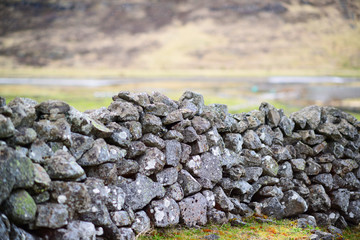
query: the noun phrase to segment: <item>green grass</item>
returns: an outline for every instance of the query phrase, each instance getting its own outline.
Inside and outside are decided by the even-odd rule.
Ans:
[[[253,217],[244,220],[248,224],[240,227],[234,227],[229,224],[219,225],[214,225],[210,224],[200,228],[175,227],[162,229],[161,228],[153,229],[147,233],[137,237],[141,240],[147,240],[154,239],[158,240],[173,239],[183,239],[187,240],[196,239],[201,239],[209,235],[213,234],[218,236],[222,239],[254,239],[258,240],[273,239],[308,239],[314,230],[319,230],[326,231],[325,229],[309,227],[303,229],[297,227],[297,222],[288,219],[278,220],[263,223],[258,221]],[[359,231],[359,227],[355,227],[344,230],[344,239],[359,239],[360,235]]]

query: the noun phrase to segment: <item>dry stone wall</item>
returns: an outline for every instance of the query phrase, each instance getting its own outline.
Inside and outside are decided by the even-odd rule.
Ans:
[[[179,100],[175,101],[157,92],[151,94],[120,92],[108,107],[82,113],[62,101],[49,101],[38,103],[30,99],[17,98],[6,104],[4,99],[0,97],[0,233],[1,239],[49,239],[134,239],[136,235],[147,231],[152,227],[166,227],[182,224],[191,227],[204,225],[210,222],[221,224],[229,221],[233,224],[241,224],[241,218],[255,214],[276,218],[299,218],[298,225],[326,225],[341,228],[360,222],[360,172],[359,168],[360,124],[356,118],[335,108],[310,106],[288,116],[268,103],[262,103],[258,110],[239,114],[228,114],[227,106],[219,104],[205,106],[202,96],[193,92],[185,92]]]

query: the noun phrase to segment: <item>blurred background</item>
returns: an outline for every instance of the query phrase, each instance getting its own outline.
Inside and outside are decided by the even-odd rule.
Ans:
[[[160,91],[176,101],[186,89],[204,94],[206,104],[215,103],[228,104],[230,112],[241,112],[257,109],[261,102],[267,101],[289,113],[311,104],[336,106],[354,114],[359,118],[360,106],[360,0],[135,0],[131,1],[119,0],[0,0],[0,94],[9,101],[17,96],[29,97],[38,101],[57,99],[63,100],[82,111],[109,105],[112,96],[121,91],[147,92]]]

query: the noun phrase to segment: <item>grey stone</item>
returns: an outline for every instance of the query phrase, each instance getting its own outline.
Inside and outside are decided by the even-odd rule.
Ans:
[[[297,158],[303,158],[310,157],[314,155],[314,152],[312,148],[305,144],[301,142],[299,142],[294,146],[296,150],[296,154]]]
[[[244,143],[243,143],[245,148],[253,150],[258,150],[260,149],[262,144],[261,143],[260,139],[256,133],[252,130],[247,130],[244,135],[243,138]]]
[[[129,146],[128,148],[127,155],[128,158],[134,158],[140,156],[145,153],[147,147],[146,146],[143,142],[139,141],[132,141]]]
[[[274,197],[270,197],[272,198],[267,198],[261,201],[261,213],[266,215],[267,216],[273,217],[279,219],[283,218],[284,216],[284,206],[279,202],[278,198]]]
[[[109,111],[113,113],[115,120],[120,121],[118,122],[125,121],[138,121],[139,119],[139,114],[137,108],[131,103],[124,101],[113,101],[108,108]]]
[[[311,181],[309,177],[305,172],[301,171],[299,172],[295,172],[294,176],[294,180],[299,180],[303,182],[307,185],[311,185]]]
[[[115,121],[115,113],[114,113],[110,111],[105,107],[101,107],[101,108],[93,110],[88,110],[83,113],[91,120],[91,125],[93,121],[102,125],[105,124]],[[82,120],[84,119],[79,119]]]
[[[279,169],[278,163],[270,156],[266,156],[262,158],[262,164],[263,172],[266,176],[267,175],[274,177],[278,175],[277,174]]]
[[[339,175],[343,177],[345,174],[350,172],[359,167],[359,166],[355,160],[349,159],[336,159],[336,160],[332,162],[333,166],[332,168],[332,172]]]
[[[34,129],[30,128],[22,127],[15,130],[14,135],[10,140],[9,143],[14,143],[15,145],[19,145],[24,146],[28,145],[35,141],[37,137],[37,134]],[[5,130],[6,132],[6,126],[2,126],[5,127],[1,129],[4,131]],[[1,114],[0,116],[0,126],[1,124]],[[0,133],[0,139],[1,137],[1,131]]]
[[[105,126],[112,131],[112,132],[108,140],[110,143],[121,147],[127,148],[130,144],[132,137],[130,132],[127,128],[120,125],[116,123],[113,122]]]
[[[320,155],[316,157],[315,156],[315,161],[319,163],[329,163],[333,162],[336,158],[332,155],[328,153],[325,153]]]
[[[174,111],[173,111],[168,114],[167,115],[163,120],[163,124],[166,125],[175,124],[173,123],[181,122],[183,120],[183,116],[181,110],[176,110]]]
[[[263,168],[261,167],[246,167],[245,170],[245,178],[244,176],[243,180],[248,182],[251,183],[256,182],[262,174],[263,172]]]
[[[15,127],[16,128],[21,126],[26,127],[31,127],[36,118],[36,113],[35,106],[37,103],[36,101],[26,98],[20,98],[18,97],[9,102],[7,106],[12,110],[12,114],[11,118],[12,122]]]
[[[67,208],[67,206],[62,204],[50,203],[45,203],[47,204],[43,204],[37,205],[37,217],[35,222],[35,226],[38,227],[43,227],[50,228],[54,229],[62,227],[68,224],[69,216]]]
[[[77,160],[77,163],[81,166],[94,166],[109,162],[115,162],[111,160],[108,146],[103,138],[99,138],[95,140],[93,145],[81,158]]]
[[[292,159],[293,158],[291,154],[291,153],[287,147],[285,147],[278,145],[273,145],[271,148],[272,154],[273,152],[273,157],[279,162]]]
[[[117,174],[125,177],[134,175],[139,171],[140,167],[137,161],[125,159],[117,162],[116,161],[117,170]]]
[[[81,168],[76,162],[75,158],[70,154],[69,153],[62,150],[59,150],[49,159],[45,162],[45,168],[51,179],[75,179],[80,177],[84,175],[85,173],[84,169]]]
[[[221,187],[218,186],[213,189],[213,192],[215,196],[216,207],[217,206],[221,209],[228,212],[234,209],[234,206],[230,199],[227,196],[224,191]]]
[[[271,186],[275,185],[279,183],[279,178],[268,176],[263,176],[259,178],[258,183],[264,186]]]
[[[29,223],[32,223],[35,219],[36,215],[37,207],[33,199],[26,190],[17,190],[13,191],[9,197],[5,202],[3,206],[5,213],[9,218],[11,221],[17,224],[21,225]]]
[[[343,178],[346,183],[346,188],[348,188],[350,190],[360,190],[360,181],[358,180],[353,172],[350,172],[346,174],[345,175]]]
[[[69,149],[69,150],[73,156],[77,159],[81,158],[84,153],[92,147],[94,142],[93,138],[83,135],[76,133],[71,133],[71,139],[72,143]]]
[[[141,139],[141,140],[146,146],[151,147],[158,147],[156,148],[161,149],[165,148],[165,141],[163,140],[159,137],[151,133],[147,134],[145,134]]]
[[[215,183],[221,180],[222,176],[222,170],[220,160],[219,158],[209,153],[205,153],[200,156],[197,155],[192,157],[186,164],[187,169],[192,172],[194,176],[205,179],[209,179],[211,181]]]
[[[61,119],[57,119],[59,120],[53,122],[48,120],[41,120],[37,122],[34,123],[34,130],[36,131],[39,138],[45,141],[61,141],[69,145],[71,145],[71,127],[68,122],[64,119],[63,118]]]
[[[44,163],[45,161],[45,159],[49,158],[53,155],[53,151],[51,149],[44,141],[40,140],[35,140],[37,141],[33,142],[29,150],[29,152],[28,154],[30,159],[31,159],[36,163]]]
[[[175,183],[167,188],[166,191],[166,196],[171,198],[177,201],[179,201],[183,199],[184,197],[184,192],[181,186],[177,181],[176,183]]]
[[[207,217],[209,222],[215,224],[224,224],[228,222],[228,220],[225,212],[215,209],[211,209],[207,211]]]
[[[259,108],[259,110],[265,114],[266,119],[266,123],[270,125],[272,127],[277,127],[280,122],[281,117],[278,111],[275,107],[268,103],[264,102],[262,102]]]
[[[337,142],[330,142],[327,146],[327,152],[328,152],[332,154],[337,158],[342,158],[344,154],[344,146],[341,144]]]
[[[141,123],[143,128],[142,129],[143,133],[152,133],[156,135],[162,135],[164,132],[165,131],[162,125],[162,122],[160,118],[154,115],[150,114],[145,114],[145,115],[141,117]]]
[[[47,100],[49,101],[45,101],[35,106],[35,108],[38,114],[43,115],[61,114],[65,114],[70,110],[70,106],[66,103],[62,101],[56,100]]]
[[[292,167],[290,163],[286,161],[287,162],[285,162],[281,165],[279,166],[278,175],[279,177],[283,177],[292,179],[293,177],[293,172]]]
[[[147,176],[151,175],[152,174],[157,173],[161,171],[165,165],[165,155],[157,148],[148,148],[145,152],[145,154],[140,157],[138,163],[139,161],[139,168],[140,166],[139,172]]]
[[[139,140],[142,136],[142,126],[140,122],[134,121],[127,121],[129,122],[125,122],[124,125],[130,132],[131,136],[131,140],[136,141],[134,140]]]
[[[132,222],[130,218],[128,213],[125,211],[113,211],[115,212],[110,212],[110,215],[112,220],[115,224],[118,227],[122,227],[131,225]]]
[[[300,128],[304,129],[307,124],[311,129],[316,129],[320,122],[321,118],[321,108],[317,106],[309,106],[297,112],[291,114],[290,117]]]
[[[215,196],[213,192],[209,190],[204,190],[203,192],[202,190],[202,195],[205,197],[207,202],[207,206],[208,210],[214,208],[216,204],[215,200]]]
[[[280,188],[276,186],[264,186],[263,189],[262,187],[258,193],[258,194],[263,197],[277,197],[280,201],[283,198],[284,194]]]
[[[87,240],[91,240],[96,238],[97,232],[93,223],[82,221],[77,220],[69,222],[69,223],[66,228],[66,229],[63,228],[55,230],[54,239],[59,240],[75,240],[80,239]]]
[[[209,145],[208,147],[206,136],[204,135],[200,135],[196,141],[192,144],[191,143],[192,151],[192,155],[200,154],[208,151],[209,149]]]
[[[106,206],[112,205],[113,207],[118,209],[118,206],[114,207],[115,204],[122,204],[117,201],[122,201],[117,199],[116,199],[114,203],[108,203],[112,201],[115,194],[111,194],[109,202],[107,199],[109,191],[105,186],[102,180],[94,178],[87,178],[84,184],[86,187],[91,199],[90,208],[81,213],[80,218],[81,220],[91,222],[97,226],[108,226],[113,224],[111,220],[109,212]]]
[[[320,153],[325,151],[327,147],[327,145],[328,145],[326,141],[323,141],[323,142],[313,147],[313,150],[316,156],[317,155]]]
[[[170,99],[170,98],[159,92],[156,91],[151,94],[150,99],[153,103],[162,103],[168,106],[171,111],[178,109],[178,103],[173,100]]]
[[[115,185],[108,185],[106,186],[105,187],[105,191],[107,192],[107,196],[105,202],[105,204],[108,210],[111,211],[118,211],[122,210],[125,203],[125,196],[126,198],[124,191],[119,187]]]
[[[246,191],[242,196],[241,191],[240,191],[235,189],[234,193],[236,193],[232,195],[237,195],[241,196],[240,199],[242,202],[246,203],[250,203],[255,194],[261,189],[262,185],[261,183],[257,182],[256,182],[249,186],[245,181],[245,184],[242,185],[242,187],[246,187],[247,188],[242,190],[242,191],[246,190]]]
[[[72,132],[74,132],[82,134],[87,135],[91,132],[93,127],[92,122],[92,120],[87,114],[83,113],[72,107],[70,107],[67,118],[70,124],[71,124],[71,128]]]
[[[185,128],[182,132],[182,133],[184,137],[184,143],[191,143],[199,139],[199,138],[198,134],[197,134],[195,129],[192,127],[189,127]]]
[[[356,200],[354,201],[350,201],[348,208],[347,214],[345,216],[346,220],[347,220],[352,223],[356,225],[360,223],[360,200]]]
[[[234,208],[232,212],[236,214],[240,214],[241,216],[248,217],[252,216],[254,213],[254,212],[247,204],[243,203],[241,203],[238,199],[234,198],[229,199],[231,200],[234,205]]]
[[[184,138],[184,136],[178,131],[174,130],[170,130],[165,134],[164,139],[167,140],[175,140],[179,142],[182,142]]]
[[[154,115],[160,117],[166,117],[171,110],[170,111],[169,106],[163,103],[159,102],[154,102],[156,103],[146,105],[144,109],[145,113]]]
[[[35,164],[33,165],[34,169],[34,185],[32,186],[32,190],[36,193],[40,193],[45,191],[49,189],[50,188],[51,180],[49,176],[45,170],[42,166],[38,164]]]
[[[306,162],[305,172],[308,176],[312,176],[317,175],[321,172],[321,166],[317,163],[311,158],[308,158]]]
[[[181,170],[179,173],[178,177],[178,181],[182,188],[185,196],[188,196],[198,192],[201,190],[201,184],[195,180],[195,179],[189,172],[185,170]]]
[[[8,138],[14,135],[15,133],[15,128],[11,120],[11,119],[6,117],[1,114],[0,115],[0,139]]]
[[[286,191],[294,189],[295,185],[292,181],[292,179],[290,178],[285,177],[281,177],[279,181],[279,182],[278,186],[283,190],[281,191]]]
[[[350,191],[346,189],[339,189],[330,193],[331,203],[332,208],[342,211],[344,213],[346,213],[348,209],[350,197]]]
[[[270,127],[266,125],[261,125],[256,131],[261,141],[266,145],[271,146],[273,141],[274,135],[273,131],[272,131],[271,127]]]
[[[254,129],[261,125],[265,123],[265,116],[264,112],[262,112],[257,110],[253,110],[247,113],[246,112],[245,118],[248,124],[248,128],[250,129]]]
[[[176,167],[180,162],[182,150],[180,142],[179,142],[175,140],[168,140],[166,141],[165,142],[165,154],[166,164],[172,166]]]
[[[331,201],[329,197],[326,193],[325,190],[322,185],[313,185],[309,187],[310,193],[308,201],[309,205],[309,209],[310,209],[314,211],[324,211],[328,210],[331,206]]]
[[[150,230],[150,219],[145,212],[146,211],[140,211],[136,213],[135,214],[135,219],[131,227],[136,234],[144,233]]]
[[[32,195],[33,198],[36,204],[39,204],[47,202],[50,200],[50,193],[48,191],[44,191],[44,192],[34,195]]]
[[[244,157],[244,164],[245,166],[254,167],[260,167],[262,163],[261,156],[254,151],[252,150],[244,149],[242,150],[242,154]]]
[[[228,177],[232,180],[236,181],[241,179],[241,177],[245,176],[246,170],[245,172],[245,168],[241,165],[236,166],[230,168],[230,169],[225,172],[224,173],[223,171],[224,175],[228,175]]]
[[[308,215],[303,214],[299,216],[301,217],[297,220],[297,227],[302,228],[308,228],[309,226],[315,228],[317,226],[316,221],[316,220],[313,216],[309,215]]]
[[[194,109],[195,114],[201,115],[203,111],[204,107],[204,101],[203,96],[197,93],[189,91],[187,91],[183,93],[179,100],[180,104],[180,108],[186,108],[188,107],[184,107],[188,105],[187,103],[189,103],[193,104],[196,108]],[[192,108],[191,110],[193,110]]]
[[[198,193],[194,195],[186,198],[179,202],[180,213],[181,218],[180,218],[182,223],[189,227],[192,227],[200,225],[205,225],[207,222],[207,215],[206,217],[207,209],[207,205],[205,197],[200,193]]]
[[[209,130],[211,126],[210,122],[206,119],[198,116],[195,116],[191,121],[193,128],[196,130],[197,134],[201,135]]]
[[[295,124],[291,119],[286,116],[282,116],[279,124],[280,129],[283,131],[285,135],[290,137],[291,135],[292,137],[292,132],[295,126]]]
[[[131,102],[143,107],[149,104],[150,104],[149,95],[148,97],[147,93],[133,93],[126,91],[122,91],[118,93],[117,97],[118,97],[126,101]]]
[[[164,186],[168,186],[173,184],[177,181],[178,177],[178,170],[175,168],[167,168],[162,171],[156,174],[156,178],[157,182],[161,183]]]
[[[130,183],[124,183],[120,185],[126,195],[125,204],[133,210],[138,210],[144,208],[150,201],[156,197],[163,197],[165,194],[165,190],[160,183],[153,182],[151,179],[141,174],[137,174],[136,179]]]
[[[294,171],[304,171],[306,166],[306,161],[304,159],[298,158],[300,159],[291,159],[290,162]]]
[[[292,190],[288,190],[290,191],[285,192],[283,197],[281,200],[281,202],[284,206],[285,207],[284,212],[284,216],[286,217],[295,216],[299,214],[301,214],[307,211],[308,210],[308,206],[306,201],[296,192]]]
[[[113,132],[102,123],[100,121],[93,119],[91,120],[92,128],[91,134],[92,134],[99,138],[109,138],[112,134]]]
[[[224,149],[225,145],[223,139],[219,133],[218,132],[217,128],[213,127],[212,129],[205,133],[209,147],[219,146],[221,148],[219,149]]]
[[[226,133],[224,140],[226,148],[227,148],[237,153],[241,152],[243,143],[243,139],[241,135],[240,134],[232,133],[228,133],[227,135]]]
[[[55,201],[61,204],[67,204],[69,212],[69,217],[72,217],[73,212],[81,213],[89,210],[91,206],[91,199],[88,191],[84,183],[70,182],[52,181],[50,191],[51,189],[51,198]]]
[[[274,128],[273,131],[274,133],[273,144],[278,145],[282,145],[284,141],[284,137],[282,132],[280,128],[276,127],[278,128]]]
[[[333,179],[331,174],[327,173],[323,173],[313,177],[311,180],[313,182],[318,183],[323,185],[326,190],[327,191],[331,191],[333,187]]]
[[[330,173],[332,169],[332,164],[330,163],[322,163],[324,164],[320,164],[322,169],[321,171],[324,173]]]
[[[315,217],[317,225],[320,226],[321,226],[325,227],[330,225],[331,223],[329,216],[327,213],[319,212],[315,212],[317,213],[313,213],[314,218]]]
[[[175,225],[179,223],[180,213],[180,209],[178,205],[175,200],[171,198],[165,197],[164,199],[156,201],[152,201],[147,212],[148,212],[150,217],[153,221],[155,226],[158,227],[167,227]]]

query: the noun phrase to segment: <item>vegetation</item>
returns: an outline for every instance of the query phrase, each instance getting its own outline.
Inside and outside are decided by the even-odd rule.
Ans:
[[[199,228],[190,228],[182,227],[162,229],[158,228],[150,231],[137,237],[142,240],[153,239],[160,240],[165,239],[207,239],[203,237],[211,235],[219,236],[219,239],[244,239],[249,240],[254,239],[258,240],[281,239],[285,240],[292,239],[296,240],[305,239],[309,239],[309,236],[316,230],[326,231],[326,229],[317,227],[316,228],[309,226],[303,229],[297,227],[297,221],[287,219],[281,220],[271,220],[267,221],[266,220],[259,221],[259,218],[250,217],[245,220],[246,225],[242,226],[231,226],[231,224],[217,225],[209,225]],[[344,239],[359,239],[360,235],[359,227],[354,227],[343,230]],[[215,238],[207,238],[210,239],[217,239]]]

